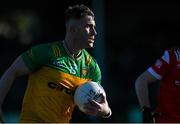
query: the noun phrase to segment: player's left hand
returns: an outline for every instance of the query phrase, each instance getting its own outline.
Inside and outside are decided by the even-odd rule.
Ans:
[[[89,102],[84,104],[84,109],[86,110],[85,113],[90,115],[103,117],[106,118],[110,117],[111,115],[111,110],[106,99],[106,96],[102,94],[101,95],[101,101],[98,101],[98,102],[92,99],[89,99]]]

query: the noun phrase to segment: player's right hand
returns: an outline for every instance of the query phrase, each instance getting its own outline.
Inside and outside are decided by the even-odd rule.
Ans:
[[[112,112],[111,111],[111,110],[108,105],[108,103],[106,99],[106,95],[105,97],[102,93],[101,97],[102,97],[101,101],[98,102],[92,99],[89,99],[89,102],[84,104],[84,109],[86,110],[85,113],[90,115],[104,117],[104,118],[108,118],[110,117]]]

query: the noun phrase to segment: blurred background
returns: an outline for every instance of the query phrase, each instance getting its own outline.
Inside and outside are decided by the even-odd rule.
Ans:
[[[1,59],[0,68],[0,77],[5,70],[9,67],[17,56],[32,46],[42,43],[51,42],[64,39],[65,32],[64,19],[64,12],[67,7],[74,4],[84,4],[93,10],[96,16],[97,34],[95,47],[87,50],[96,58],[101,68],[103,76],[102,79],[102,83],[107,93],[107,98],[112,109],[113,115],[108,119],[104,119],[87,116],[82,113],[76,108],[74,112],[72,122],[112,122],[126,123],[141,122],[141,114],[139,105],[136,97],[134,85],[135,79],[146,69],[155,62],[155,60],[163,54],[164,50],[173,46],[179,46],[180,12],[180,5],[172,1],[159,3],[155,2],[148,3],[129,1],[124,2],[112,0],[63,0],[59,1],[55,0],[53,1],[47,0],[42,2],[30,0],[22,1],[18,0],[14,1],[7,0],[0,4],[0,55]],[[3,105],[4,116],[5,122],[18,122],[19,114],[24,93],[27,83],[27,76],[16,79]],[[150,86],[152,94],[157,94],[157,88],[159,83]],[[151,97],[152,106],[156,106],[156,97]]]

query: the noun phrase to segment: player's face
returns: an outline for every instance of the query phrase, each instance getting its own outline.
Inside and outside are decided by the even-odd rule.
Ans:
[[[75,38],[76,36],[76,41],[77,41],[79,46],[82,48],[92,48],[95,40],[95,36],[97,33],[95,27],[95,21],[93,17],[91,16],[87,16],[79,20],[79,25],[77,26],[78,28],[76,29],[78,29],[75,35],[76,35]]]

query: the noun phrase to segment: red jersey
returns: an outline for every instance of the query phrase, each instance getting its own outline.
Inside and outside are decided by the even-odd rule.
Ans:
[[[166,50],[161,58],[157,59],[157,60],[154,65],[149,68],[148,71],[155,77],[160,80],[161,80],[159,96],[158,97],[158,101],[157,112],[161,113],[161,116],[157,117],[156,122],[180,122],[180,49],[172,49],[170,50]]]

